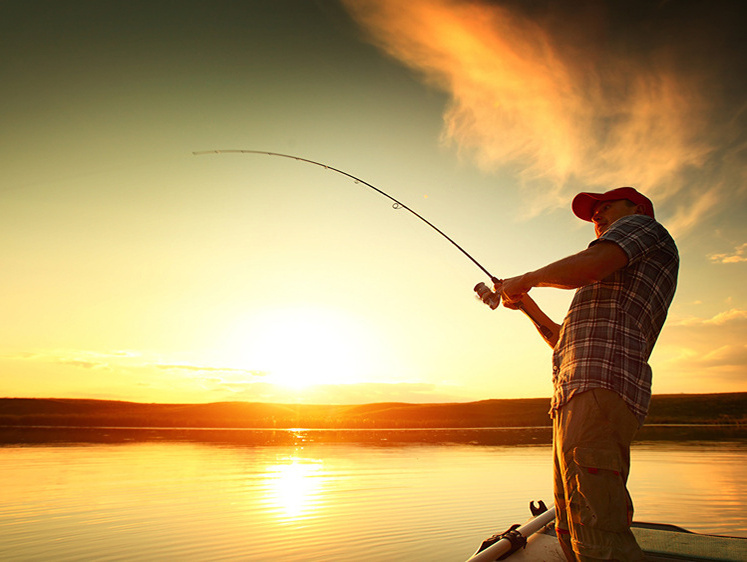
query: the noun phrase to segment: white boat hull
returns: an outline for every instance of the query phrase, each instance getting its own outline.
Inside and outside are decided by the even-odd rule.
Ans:
[[[694,533],[672,526],[641,523],[634,523],[632,529],[638,543],[644,552],[649,562],[679,561],[694,561],[747,562],[747,538],[710,535]],[[552,528],[551,510],[528,522],[518,529],[527,538],[526,546],[515,551],[506,558],[510,562],[565,562],[565,557]],[[496,543],[486,549],[473,555],[467,562],[492,562],[510,550],[502,547],[500,543]]]

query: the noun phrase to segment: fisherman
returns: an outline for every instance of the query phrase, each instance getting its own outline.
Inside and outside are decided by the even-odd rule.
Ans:
[[[580,193],[573,199],[572,209],[577,218],[594,223],[596,238],[584,251],[494,285],[507,308],[521,308],[549,329],[542,336],[553,349],[553,394],[550,413],[553,419],[554,486],[557,537],[568,561],[612,560],[633,561],[645,559],[630,529],[634,509],[626,485],[630,467],[630,445],[635,433],[643,423],[650,404],[652,372],[648,360],[662,327],[675,292],[679,263],[677,247],[666,229],[656,221],[652,202],[632,187],[623,187],[602,193]],[[577,290],[562,325],[558,325],[543,313],[528,293],[534,286]]]

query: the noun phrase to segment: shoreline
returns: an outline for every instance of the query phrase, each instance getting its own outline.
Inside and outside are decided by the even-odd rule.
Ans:
[[[81,399],[46,399],[0,398],[0,427],[3,434],[26,432],[64,433],[109,430],[137,432],[263,430],[291,430],[299,428],[309,431],[371,431],[418,430],[425,433],[437,430],[459,431],[480,430],[509,431],[551,431],[552,421],[548,413],[550,398],[484,400],[479,402],[422,404],[402,403],[376,403],[352,405],[324,405],[228,402],[197,404],[153,404],[130,402]],[[653,395],[647,420],[639,434],[644,436],[664,431],[673,434],[681,434],[684,440],[691,433],[725,433],[729,435],[747,434],[747,393],[695,395]]]
[[[196,427],[47,426],[0,426],[0,446],[68,445],[81,444],[127,444],[160,442],[213,444],[229,446],[256,446],[326,444],[351,444],[394,447],[416,445],[462,445],[481,446],[548,445],[552,444],[552,428],[548,426],[473,428],[235,428]],[[747,443],[747,429],[744,425],[680,424],[658,424],[641,428],[633,444],[664,442],[677,443],[696,442],[718,442]]]

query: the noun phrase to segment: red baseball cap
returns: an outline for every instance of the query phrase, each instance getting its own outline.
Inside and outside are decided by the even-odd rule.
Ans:
[[[628,200],[637,205],[643,205],[643,213],[655,219],[653,205],[651,201],[632,187],[620,187],[604,193],[591,193],[585,192],[577,194],[572,202],[572,210],[577,217],[583,220],[591,222],[595,207],[600,201]]]

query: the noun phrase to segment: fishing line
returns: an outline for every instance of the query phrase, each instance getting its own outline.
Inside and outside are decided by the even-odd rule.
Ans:
[[[439,228],[408,206],[372,184],[345,171],[323,163],[293,155],[266,151],[229,149],[227,150],[213,150],[192,152],[196,156],[208,154],[226,154],[230,153],[241,154],[253,154],[275,156],[286,158],[315,165],[340,174],[351,179],[357,184],[363,184],[392,201],[394,210],[405,209],[436,231],[453,245],[487,275],[494,284],[502,282],[494,276],[472,256],[450,237]],[[485,286],[483,282],[474,287],[481,299],[494,310],[500,302],[500,293],[495,293]],[[521,303],[517,302],[515,306],[524,312],[546,338],[551,336],[551,331],[526,310]],[[482,286],[490,295],[484,296]]]
[[[256,154],[276,156],[292,159],[297,161],[309,163],[343,175],[353,180],[356,184],[360,183],[365,185],[392,201],[394,210],[405,209],[432,228],[445,238],[459,250],[490,278],[493,283],[497,283],[500,281],[493,275],[473,257],[451,238],[440,229],[408,206],[385,192],[379,188],[366,181],[340,169],[312,160],[297,156],[273,152],[250,150],[213,150],[207,151],[192,152],[195,155],[235,153],[246,154]]]

